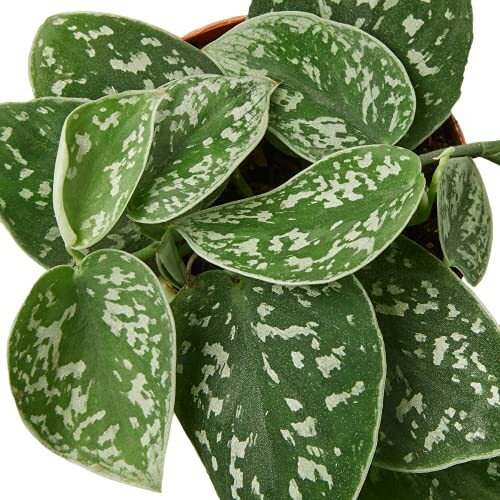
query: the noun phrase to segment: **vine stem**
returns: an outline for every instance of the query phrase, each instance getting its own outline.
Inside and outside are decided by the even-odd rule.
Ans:
[[[231,178],[231,181],[242,196],[246,198],[253,197],[254,193],[250,186],[244,178],[238,168],[233,174]]]
[[[146,261],[153,257],[156,253],[161,243],[157,241],[144,248],[132,254],[135,256],[135,257],[143,261]]]
[[[500,141],[492,141],[488,142],[484,142],[472,143],[438,150],[424,154],[419,156],[422,167],[424,167],[432,164],[444,157],[449,156],[450,158],[465,157],[470,157],[475,158],[480,156],[495,162],[500,162]]]

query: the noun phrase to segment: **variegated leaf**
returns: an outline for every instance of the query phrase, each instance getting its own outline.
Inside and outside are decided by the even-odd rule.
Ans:
[[[171,83],[165,87],[167,94],[159,107],[154,144],[146,171],[129,205],[128,214],[131,219],[144,223],[161,223],[178,217],[197,205],[220,187],[262,139],[267,128],[270,96],[277,84],[266,78],[239,78],[207,75],[190,77]]]
[[[294,12],[264,15],[241,24],[205,48],[206,53],[213,59],[225,74],[267,76],[282,84],[273,95],[269,131],[294,152],[311,161],[316,161],[333,152],[355,146],[369,144],[396,144],[411,126],[415,110],[415,95],[407,74],[399,60],[386,47],[373,37],[353,27],[324,20],[310,14]]]
[[[165,88],[152,91],[133,91],[107,97],[82,105],[69,115],[64,125],[55,169],[54,192],[54,208],[60,230],[67,247],[85,249],[97,243],[106,236],[122,215],[144,171],[153,139],[156,111],[166,92]]]
[[[314,284],[330,282],[352,273],[372,260],[386,248],[404,229],[419,203],[425,184],[418,158],[411,152],[400,148],[387,146],[365,146],[342,151],[320,161],[300,173],[288,182],[270,193],[212,208],[174,221],[173,225],[185,238],[194,251],[207,260],[223,268],[265,281],[284,284]]]
[[[423,0],[419,1],[399,0],[253,0],[250,10],[251,17],[274,11],[306,11],[331,20],[355,26],[371,34],[389,47],[403,63],[415,88],[417,99],[417,110],[414,123],[400,144],[412,149],[433,133],[449,116],[453,107],[460,95],[464,72],[473,36],[471,0]]]
[[[497,324],[472,293],[449,269],[420,246],[403,237],[396,241],[384,255],[358,273],[375,307],[380,327],[384,336],[388,360],[388,373],[379,445],[375,459],[375,465],[394,470],[423,472],[442,469],[461,462],[500,455],[500,332]]]
[[[56,267],[43,276],[34,287],[18,316],[9,343],[10,382],[19,411],[26,425],[42,443],[57,454],[103,475],[131,484],[155,490],[161,489],[164,455],[174,403],[175,333],[172,316],[158,280],[141,261],[120,251],[101,250],[85,258],[78,269],[67,266]]]
[[[469,462],[440,471],[424,474],[414,474],[394,472],[374,467],[370,470],[367,480],[360,494],[360,500],[385,500],[389,498],[411,500],[498,500],[500,496],[500,458],[490,460]]]
[[[55,96],[99,98],[104,95],[131,90],[153,89],[173,80],[190,75],[208,73],[219,73],[218,68],[200,51],[176,37],[160,29],[138,21],[112,15],[92,13],[68,13],[50,17],[41,27],[34,41],[30,59],[30,68],[32,83],[36,96]]]
[[[339,500],[355,498],[365,478],[375,446],[381,408],[385,370],[384,349],[372,307],[358,281],[353,276],[335,283],[314,287],[283,287],[245,278],[231,278],[226,272],[212,271],[198,276],[191,286],[181,291],[172,304],[179,334],[177,415],[205,464],[220,498],[334,498]]]
[[[492,212],[487,193],[481,175],[474,162],[471,158],[458,158],[449,160],[439,179],[437,202],[439,234],[442,250],[450,265],[460,270],[470,284],[477,285],[485,275],[487,269],[491,251],[493,236]]]
[[[76,99],[52,98],[42,98],[26,103],[11,103],[0,105],[0,218],[24,251],[39,263],[46,267],[69,263],[71,259],[66,250],[58,228],[53,209],[52,196],[54,168],[61,131],[66,116],[85,101]],[[133,252],[147,245],[147,239],[142,237],[136,225],[123,216],[110,233],[96,248],[100,247],[124,249]]]

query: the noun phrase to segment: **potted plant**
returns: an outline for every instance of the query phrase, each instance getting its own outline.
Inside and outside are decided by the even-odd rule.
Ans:
[[[18,314],[8,343],[10,385],[22,419],[42,444],[67,459],[113,479],[159,491],[173,408],[200,456],[221,498],[363,499],[404,498],[497,498],[500,493],[500,392],[500,337],[497,323],[457,274],[474,287],[486,273],[492,238],[492,213],[474,156],[500,163],[499,142],[464,144],[458,124],[448,117],[458,97],[472,37],[470,1],[415,3],[411,11],[397,2],[307,2],[254,0],[248,19],[230,20],[181,39],[138,21],[105,14],[73,13],[50,17],[36,35],[29,63],[35,101],[0,105],[0,216],[21,247],[48,270],[35,285]]]

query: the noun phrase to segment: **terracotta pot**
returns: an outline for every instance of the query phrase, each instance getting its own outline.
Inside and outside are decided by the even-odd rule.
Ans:
[[[422,153],[435,150],[444,147],[465,144],[465,140],[463,132],[453,114],[429,139],[417,149],[417,153]],[[238,16],[213,23],[190,33],[185,36],[184,40],[199,48],[202,48],[245,20],[246,16]],[[442,258],[438,234],[436,213],[434,213],[426,223],[406,230],[405,234],[422,245],[437,256],[438,258]],[[424,172],[429,179],[433,172],[431,167]]]

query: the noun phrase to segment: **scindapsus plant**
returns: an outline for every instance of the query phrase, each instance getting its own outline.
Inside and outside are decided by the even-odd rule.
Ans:
[[[8,345],[10,381],[20,415],[31,432],[50,450],[93,471],[136,486],[160,491],[166,445],[174,409],[200,456],[220,498],[313,499],[500,499],[500,332],[496,322],[457,274],[474,286],[484,277],[492,245],[492,213],[474,156],[500,163],[500,142],[454,145],[435,139],[439,151],[429,151],[427,139],[445,122],[458,98],[472,38],[471,1],[254,0],[249,18],[201,50],[155,27],[117,16],[86,13],[63,14],[49,18],[37,33],[29,62],[35,101],[0,105],[0,216],[22,249],[49,270],[36,284],[17,316]]]

